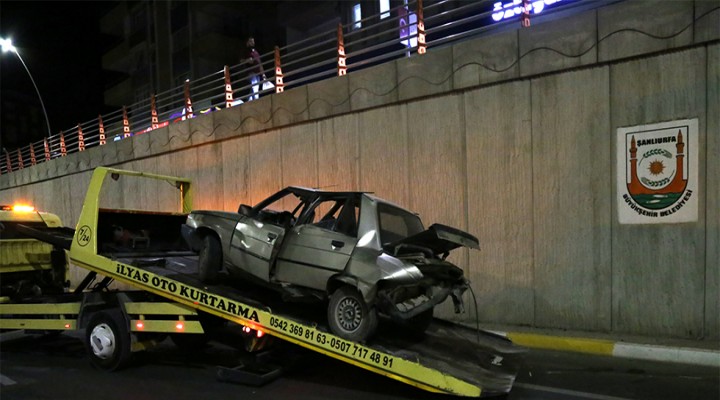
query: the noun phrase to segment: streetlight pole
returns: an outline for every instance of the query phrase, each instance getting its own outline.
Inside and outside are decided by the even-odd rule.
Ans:
[[[29,76],[38,96],[40,102],[47,126],[48,136],[52,136],[49,120],[41,95],[32,75],[29,70],[26,64],[16,48],[12,43],[11,39],[0,38],[0,45],[2,49],[2,53],[11,52],[17,55],[22,64]]]

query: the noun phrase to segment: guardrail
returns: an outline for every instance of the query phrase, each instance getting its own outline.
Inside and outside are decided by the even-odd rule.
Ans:
[[[384,12],[342,25],[333,30],[316,35],[261,55],[262,65],[265,75],[256,89],[258,96],[281,92],[286,88],[294,87],[340,75],[398,58],[424,54],[427,48],[436,47],[505,28],[509,25],[528,27],[532,17],[543,12],[555,13],[572,8],[607,2],[603,0],[488,0],[461,2],[451,0],[431,1],[414,0]],[[141,134],[150,134],[152,130],[224,108],[239,106],[248,101],[253,90],[248,77],[255,66],[242,63],[224,68],[208,76],[186,81],[184,85],[153,95],[148,99],[82,123],[39,141],[11,151],[4,149],[0,163],[0,174],[5,174],[73,153]]]

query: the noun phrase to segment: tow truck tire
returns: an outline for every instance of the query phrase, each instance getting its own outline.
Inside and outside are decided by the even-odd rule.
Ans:
[[[222,258],[222,249],[219,241],[215,236],[208,234],[203,239],[203,246],[200,250],[198,264],[199,271],[198,271],[200,280],[205,283],[213,283],[216,281]]]
[[[355,288],[348,286],[341,286],[331,295],[328,307],[328,321],[331,332],[345,339],[357,342],[363,342],[372,337],[377,329],[378,323],[378,317],[376,309],[368,306],[361,295]]]
[[[130,335],[122,314],[119,310],[112,310],[98,312],[92,316],[85,332],[85,345],[92,365],[100,370],[113,371],[123,368],[129,362],[131,354],[130,343]]]

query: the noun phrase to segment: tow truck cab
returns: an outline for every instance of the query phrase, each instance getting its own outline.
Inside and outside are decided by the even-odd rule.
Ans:
[[[24,234],[19,226],[58,228],[62,227],[62,223],[59,217],[55,214],[37,211],[31,206],[17,204],[15,205],[0,205],[0,298],[7,299],[16,299],[47,294],[62,293],[68,285],[68,265],[65,251],[52,245],[30,237]]]

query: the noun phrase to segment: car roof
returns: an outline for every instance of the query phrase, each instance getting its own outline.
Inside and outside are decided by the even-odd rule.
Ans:
[[[374,192],[364,191],[331,191],[315,189],[298,186],[288,186],[282,191],[287,191],[295,194],[301,197],[336,197],[356,196],[365,195],[372,200],[378,203],[383,203],[408,212],[417,215],[419,214],[393,202],[376,196]]]
[[[314,195],[318,196],[327,195],[331,196],[336,195],[358,195],[371,193],[373,192],[357,191],[333,191],[317,189],[298,186],[289,186],[285,188],[286,191],[300,195]]]

